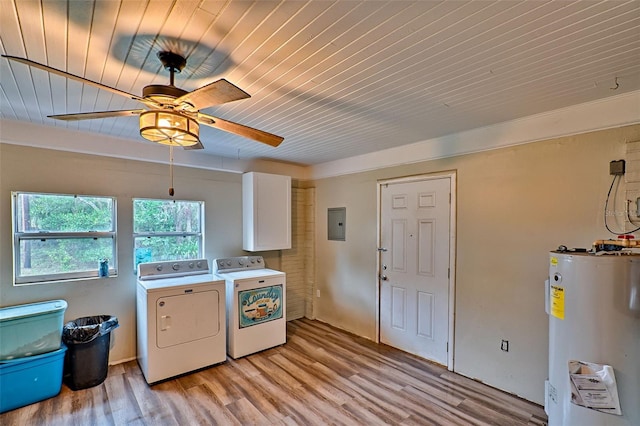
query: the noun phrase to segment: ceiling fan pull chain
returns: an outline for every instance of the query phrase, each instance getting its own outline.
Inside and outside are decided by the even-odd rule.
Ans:
[[[174,181],[173,168],[173,146],[169,146],[170,158],[170,181],[169,194],[170,196],[174,196],[174,189],[173,185]]]

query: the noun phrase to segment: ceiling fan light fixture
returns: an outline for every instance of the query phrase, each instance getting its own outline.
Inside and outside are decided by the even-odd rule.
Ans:
[[[147,140],[165,145],[186,147],[195,145],[199,143],[199,125],[196,120],[185,115],[176,112],[163,110],[151,110],[140,113],[140,135]]]

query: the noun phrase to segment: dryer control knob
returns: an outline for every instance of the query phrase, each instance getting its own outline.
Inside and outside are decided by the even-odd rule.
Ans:
[[[232,262],[233,261],[229,260],[227,262],[227,266],[231,266]]]
[[[262,262],[261,258],[258,258],[257,261],[257,263],[261,263]]]
[[[238,261],[239,265],[243,265],[244,264],[244,260],[242,259],[238,259]]]
[[[252,265],[253,263],[254,265],[256,260],[252,258],[251,261]]]
[[[191,261],[188,265],[189,268],[192,269],[194,268],[194,263],[192,262]]]
[[[199,261],[196,263],[196,267],[199,268],[203,267],[202,266],[202,262],[200,261]]]
[[[162,271],[163,267],[162,265],[157,265],[156,268],[157,271],[160,272]]]
[[[180,265],[178,263],[174,263],[172,266],[172,268],[174,271],[178,271],[180,269]]]

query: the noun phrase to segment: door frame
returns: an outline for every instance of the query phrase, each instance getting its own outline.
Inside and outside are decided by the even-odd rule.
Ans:
[[[377,185],[377,247],[381,247],[381,212],[382,205],[381,194],[382,186],[391,183],[403,183],[432,180],[444,178],[450,178],[450,192],[451,196],[450,209],[449,250],[449,290],[448,294],[449,302],[448,335],[447,369],[454,372],[455,320],[456,247],[456,234],[457,226],[456,219],[457,215],[456,211],[457,207],[457,182],[456,177],[458,173],[454,170],[426,174],[400,177],[378,180]],[[376,263],[376,336],[376,343],[380,343],[380,281],[379,276],[380,266],[380,256],[378,252]]]

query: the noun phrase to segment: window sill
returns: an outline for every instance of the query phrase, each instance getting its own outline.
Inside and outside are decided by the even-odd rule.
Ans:
[[[15,287],[28,286],[46,284],[54,284],[76,282],[80,281],[84,281],[105,280],[109,278],[117,278],[119,273],[115,272],[105,276],[90,276],[69,278],[59,279],[55,279],[38,281],[18,282],[14,280],[13,285]]]

